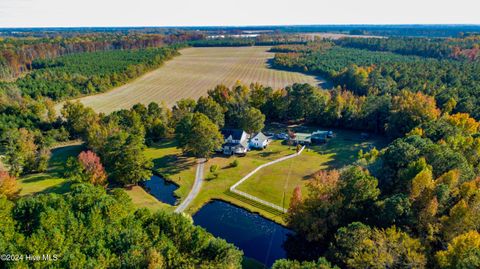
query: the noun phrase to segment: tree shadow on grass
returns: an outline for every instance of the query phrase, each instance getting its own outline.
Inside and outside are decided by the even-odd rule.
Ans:
[[[332,159],[325,163],[329,169],[338,169],[346,165],[351,164],[357,160],[359,150],[368,151],[373,148],[375,143],[371,141],[348,137],[346,138],[334,138],[326,143],[327,144],[313,146],[309,147],[309,150],[324,155],[332,155]]]
[[[305,180],[310,180],[314,178],[315,173],[313,173],[311,174],[302,176],[302,179]]]
[[[69,145],[56,148],[52,150],[52,156],[49,161],[48,166],[48,171],[52,173],[61,173],[63,170],[67,160],[70,157],[77,157],[78,155],[81,151],[86,149],[84,144],[80,144],[82,145]]]
[[[195,160],[191,158],[186,157],[175,154],[170,154],[159,158],[153,159],[154,169],[158,171],[161,174],[166,175],[170,175],[179,173],[185,170],[189,169],[196,164]]]
[[[27,178],[22,179],[22,182],[25,183],[30,183],[39,182],[47,179],[51,179],[52,177],[51,175],[45,174],[34,174],[36,175],[32,175]]]
[[[167,176],[181,172],[190,168],[196,164],[194,158],[190,158],[177,153],[171,153],[160,157],[152,159],[154,170],[163,176]],[[166,140],[159,142],[155,143],[149,146],[150,148],[159,149],[165,149],[174,148],[178,146],[175,140]]]
[[[72,182],[68,180],[66,180],[60,184],[47,188],[40,193],[50,193],[63,194],[69,191],[72,184]]]
[[[278,151],[263,151],[260,153],[259,154],[260,157],[265,158],[269,157],[273,155],[279,154],[281,152],[277,150]]]

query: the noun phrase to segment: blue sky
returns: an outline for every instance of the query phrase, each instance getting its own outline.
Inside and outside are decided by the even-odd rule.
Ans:
[[[183,26],[206,25],[274,25],[297,24],[480,24],[480,0],[457,0],[453,1],[437,0],[348,0],[234,0],[131,0],[127,1],[119,0],[0,0],[0,27],[47,27],[58,26],[63,27],[86,26]]]

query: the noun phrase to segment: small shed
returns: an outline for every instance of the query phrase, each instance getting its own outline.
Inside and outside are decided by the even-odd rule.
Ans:
[[[318,131],[313,132],[311,136],[311,142],[314,143],[326,143],[327,141],[327,137],[329,136],[329,132],[327,131],[320,131],[316,130]]]
[[[310,133],[295,133],[293,137],[290,137],[290,141],[294,143],[294,144],[307,145],[312,143],[311,136],[313,135]]]

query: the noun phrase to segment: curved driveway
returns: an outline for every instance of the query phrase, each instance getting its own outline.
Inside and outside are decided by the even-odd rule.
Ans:
[[[195,179],[192,189],[188,195],[182,202],[175,210],[176,213],[180,213],[184,211],[195,197],[196,197],[200,190],[203,182],[204,169],[204,165],[206,161],[205,159],[198,159],[197,162],[196,176]]]

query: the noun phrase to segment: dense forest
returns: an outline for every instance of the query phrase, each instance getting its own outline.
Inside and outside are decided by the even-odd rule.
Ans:
[[[64,33],[51,36],[53,32],[47,32],[49,35],[37,37],[37,38],[29,36],[22,38],[12,38],[8,37],[0,40],[0,80],[11,79],[16,77],[24,72],[31,70],[33,61],[47,59],[52,59],[56,57],[75,53],[107,51],[116,50],[124,50],[156,48],[192,40],[201,39],[203,35],[195,33],[183,33],[166,35],[152,34],[135,34],[101,33],[72,34],[70,35]]]
[[[77,102],[66,102],[59,117],[51,101],[102,91],[125,82],[175,55],[177,46],[158,48],[79,53],[32,61],[29,72],[15,81],[0,84],[0,230],[0,251],[12,253],[38,253],[38,249],[61,254],[59,267],[239,268],[242,256],[236,248],[196,227],[185,216],[134,209],[126,194],[117,188],[134,184],[150,175],[151,162],[143,153],[146,146],[173,137],[185,153],[197,157],[209,157],[222,142],[220,131],[223,127],[240,128],[252,133],[262,130],[267,122],[279,122],[351,129],[384,134],[389,140],[388,146],[359,153],[356,162],[339,170],[323,170],[316,172],[308,183],[307,192],[295,190],[285,222],[295,233],[284,243],[289,258],[277,261],[272,268],[480,268],[480,122],[480,64],[477,58],[455,56],[456,46],[463,50],[475,49],[479,40],[418,40],[419,48],[410,49],[408,39],[362,40],[319,41],[305,44],[285,44],[271,48],[277,54],[270,64],[274,67],[318,74],[332,80],[337,87],[325,91],[309,84],[294,84],[281,89],[273,89],[259,84],[227,86],[218,85],[198,100],[182,99],[171,108],[154,103],[141,104],[107,115],[99,114]],[[64,176],[73,184],[66,194],[45,194],[19,198],[16,179],[23,175],[46,170],[52,144],[78,138],[85,143],[85,150],[65,163]]]
[[[375,51],[353,48],[347,48],[340,46],[332,46],[331,42],[327,42],[322,46],[318,44],[305,46],[308,47],[315,46],[314,50],[306,50],[296,46],[291,48],[296,52],[277,53],[272,63],[274,67],[318,74],[332,80],[335,84],[343,87],[359,95],[396,95],[402,90],[408,90],[414,92],[420,92],[434,97],[442,111],[464,112],[470,114],[478,120],[480,117],[480,101],[477,94],[480,88],[480,62],[476,60],[472,61],[465,59],[445,59],[441,60],[432,58],[415,56],[407,56],[387,51]],[[273,47],[272,51],[285,51],[285,45],[277,48]]]
[[[4,196],[0,197],[0,233],[0,250],[4,256],[0,262],[2,268],[36,267],[41,264],[42,268],[54,267],[59,268],[220,268],[239,268],[243,253],[221,239],[215,238],[202,229],[192,225],[192,220],[181,215],[158,212],[154,213],[146,209],[136,210],[126,193],[120,189],[114,189],[107,192],[101,187],[95,187],[89,184],[78,184],[71,187],[71,191],[65,195],[52,194],[38,195],[34,197],[22,198],[14,202],[7,200]],[[32,256],[38,256],[37,260],[27,260],[23,253],[28,253]],[[51,255],[45,262],[43,255]]]
[[[179,54],[177,50],[179,46],[170,46],[161,48],[137,50],[116,50],[104,52],[94,52],[74,54],[64,56],[53,59],[41,60],[36,60],[32,62],[32,71],[21,78],[17,79],[15,83],[23,94],[36,98],[41,96],[49,98],[53,100],[59,100],[89,94],[99,93],[126,83],[126,82],[160,66],[166,61]]]
[[[443,59],[447,59],[451,58],[456,59],[467,59],[473,61],[479,59],[480,55],[480,46],[479,44],[480,36],[476,35],[464,38],[437,39],[417,38],[344,38],[335,42],[340,46],[378,51],[388,51],[406,55],[413,55]]]

